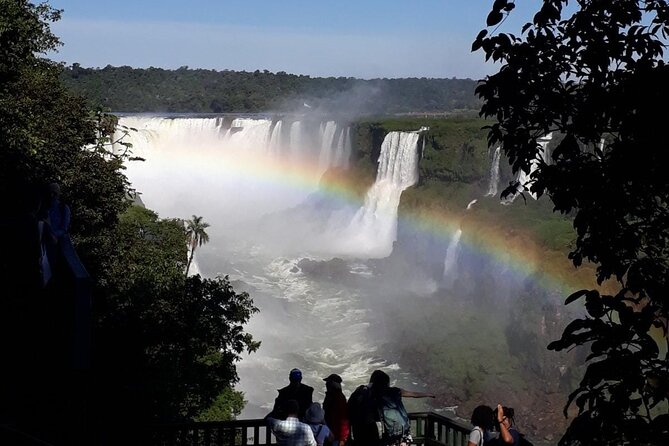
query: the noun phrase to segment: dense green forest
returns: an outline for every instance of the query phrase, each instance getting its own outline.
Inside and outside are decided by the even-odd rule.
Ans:
[[[299,110],[307,104],[312,108],[322,107],[328,110],[354,110],[361,114],[396,113],[441,113],[467,109],[478,109],[480,104],[474,93],[476,82],[470,79],[435,79],[421,78],[364,80],[344,77],[314,78],[309,76],[257,70],[253,72],[180,68],[176,70],[156,68],[141,69],[129,67],[84,68],[76,64],[63,70],[62,80],[69,89],[88,98],[94,106],[103,106],[117,112],[166,112],[199,113],[254,112],[281,110]]]

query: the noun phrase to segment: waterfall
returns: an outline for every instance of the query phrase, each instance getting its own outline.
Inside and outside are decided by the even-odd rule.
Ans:
[[[334,140],[337,124],[333,121],[329,121],[323,126],[321,123],[321,150],[319,160],[319,168],[322,173],[332,165]]]
[[[488,190],[485,196],[496,196],[498,192],[499,177],[499,173],[501,153],[501,146],[498,146],[494,151],[490,170],[490,174],[489,185]]]
[[[271,135],[269,139],[269,149],[270,153],[278,156],[281,152],[282,144],[281,135],[282,125],[282,121],[277,121],[272,130]]]
[[[397,226],[398,208],[402,191],[416,183],[418,179],[418,152],[417,147],[420,136],[418,132],[391,132],[383,139],[375,183],[368,191],[366,195],[364,205],[357,211],[345,233],[342,242],[345,252],[352,253],[364,253],[370,257],[384,257],[390,255],[397,233]]]
[[[338,131],[337,143],[334,149],[334,154],[333,158],[331,162],[331,166],[336,167],[348,167],[351,150],[350,135],[348,126]]]
[[[120,125],[136,129],[124,137],[124,141],[131,143],[133,155],[144,158],[146,162],[128,163],[128,173],[135,179],[133,186],[144,193],[168,196],[175,202],[188,195],[187,191],[172,188],[163,178],[157,178],[157,172],[169,172],[175,181],[192,190],[207,189],[203,194],[189,200],[193,208],[186,216],[201,212],[198,208],[209,208],[207,201],[212,199],[225,201],[231,207],[229,221],[254,216],[261,211],[267,213],[289,208],[302,202],[305,197],[317,190],[323,172],[336,161],[342,168],[348,165],[350,150],[349,134],[346,126],[338,126],[335,121],[270,119],[261,117],[247,117],[228,120],[227,124],[220,118],[183,118],[136,116],[125,116],[120,119]],[[290,181],[296,174],[303,180],[298,188]],[[118,143],[114,150],[124,150]],[[319,134],[319,127],[323,127],[323,134]],[[116,133],[115,140],[123,134]],[[176,208],[176,203],[169,206]]]
[[[299,262],[312,253],[305,250],[321,240],[307,240],[321,227],[314,228],[313,221],[328,221],[330,209],[325,206],[310,206],[312,202],[329,204],[329,196],[320,194],[319,162],[321,157],[328,160],[326,167],[336,158],[346,163],[350,133],[346,126],[332,121],[322,123],[324,141],[319,132],[320,120],[290,120],[247,118],[231,120],[140,117],[120,118],[120,125],[136,128],[126,139],[146,162],[127,162],[125,172],[133,187],[140,191],[145,204],[164,218],[187,218],[192,215],[203,215],[209,224],[210,243],[198,250],[190,271],[193,275],[199,270],[206,276],[229,274],[237,291],[251,290],[255,305],[262,310],[249,321],[246,329],[264,344],[257,353],[243,358],[237,369],[241,380],[237,387],[249,402],[245,409],[248,418],[262,417],[286,378],[279,371],[299,367],[308,372],[307,379],[336,372],[353,388],[367,379],[372,370],[393,365],[376,348],[379,343],[368,330],[369,320],[366,294],[356,286],[312,277],[300,270]],[[345,264],[342,271],[345,277],[361,272],[373,276],[366,265]],[[344,224],[348,225],[355,210],[351,210]]]
[[[518,186],[517,192],[503,200],[501,204],[511,204],[522,191],[528,191],[529,195],[536,200],[537,198],[536,194],[529,191],[530,183],[532,178],[532,174],[538,169],[541,161],[549,165],[552,161],[552,156],[549,150],[548,146],[552,138],[552,132],[542,137],[538,138],[537,142],[539,143],[540,148],[534,159],[531,160],[528,173],[522,169],[518,172],[517,178]]]
[[[345,168],[348,168],[350,164],[350,159],[352,150],[352,146],[350,134],[350,127],[346,127],[344,139],[344,149],[343,162],[342,166]]]
[[[443,282],[447,287],[452,286],[456,272],[457,260],[459,249],[459,244],[463,230],[458,229],[453,235],[448,245],[444,261]]]
[[[290,131],[289,135],[290,155],[291,160],[297,160],[301,158],[304,147],[303,137],[302,132],[302,124],[300,121],[296,121],[291,124]]]

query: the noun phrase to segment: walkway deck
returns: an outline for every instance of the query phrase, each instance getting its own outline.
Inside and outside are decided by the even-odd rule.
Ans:
[[[200,422],[177,424],[156,427],[152,434],[153,439],[152,444],[163,446],[242,446],[271,445],[276,444],[276,440],[263,419],[249,419],[226,422]],[[444,416],[429,412],[410,413],[411,427],[415,445],[434,446],[466,446],[471,426]]]

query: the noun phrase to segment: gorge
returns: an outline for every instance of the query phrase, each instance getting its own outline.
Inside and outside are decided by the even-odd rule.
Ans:
[[[146,160],[128,164],[126,174],[147,205],[165,217],[206,216],[211,240],[195,257],[200,272],[206,276],[229,275],[236,289],[250,293],[260,310],[247,328],[263,346],[238,365],[241,389],[248,403],[242,417],[264,417],[292,367],[302,368],[305,382],[316,388],[315,400],[323,400],[321,378],[333,372],[342,375],[346,394],[367,380],[373,369],[384,368],[402,388],[430,388],[439,398],[409,409],[431,409],[467,417],[476,404],[501,402],[516,407],[518,421],[529,434],[549,438],[563,427],[561,412],[564,392],[570,386],[575,357],[546,352],[545,345],[560,334],[566,319],[561,303],[566,292],[587,279],[574,273],[564,255],[571,236],[569,220],[552,214],[544,200],[501,206],[496,186],[514,178],[497,150],[488,153],[481,121],[469,119],[434,120],[413,118],[379,121],[361,119],[354,122],[326,116],[268,116],[166,117],[130,115],[121,117],[120,125],[132,129],[124,139],[132,144],[133,154]],[[545,414],[553,414],[551,424],[541,421]]]

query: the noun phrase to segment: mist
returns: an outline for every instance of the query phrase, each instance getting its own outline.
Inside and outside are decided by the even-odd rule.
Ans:
[[[260,311],[246,328],[262,344],[260,350],[238,363],[239,385],[248,403],[241,417],[260,418],[270,410],[278,388],[285,386],[290,368],[301,367],[305,382],[316,389],[315,400],[321,400],[324,393],[322,378],[334,372],[343,376],[345,394],[367,381],[373,369],[385,369],[397,385],[418,390],[430,386],[440,397],[434,402],[419,402],[412,410],[442,410],[462,403],[479,403],[501,372],[554,378],[561,363],[546,363],[537,346],[540,340],[522,340],[526,334],[558,330],[560,321],[549,292],[535,287],[532,272],[518,272],[502,259],[495,260],[471,248],[471,232],[465,223],[459,232],[437,234],[425,232],[397,214],[402,192],[418,183],[418,163],[423,134],[417,129],[387,133],[379,151],[376,180],[361,196],[352,195],[346,178],[359,154],[351,135],[351,107],[361,113],[381,92],[375,89],[355,90],[318,102],[304,99],[297,109],[284,108],[280,115],[260,117],[179,118],[125,116],[120,124],[139,129],[127,136],[135,154],[147,161],[129,163],[126,174],[146,205],[165,217],[189,218],[200,214],[209,224],[210,242],[197,250],[196,263],[204,276],[228,275],[237,291],[249,291]],[[496,354],[505,347],[511,338],[518,355],[537,356],[527,363],[528,371],[509,369]],[[549,315],[549,323],[518,321],[513,309],[529,305]],[[444,370],[416,366],[416,362],[436,354],[444,363]],[[486,177],[469,200],[482,200],[490,185]],[[471,383],[452,381],[451,377],[474,379],[478,390],[466,395],[457,389],[472,389]],[[474,204],[461,213],[475,216],[479,203]],[[484,345],[477,338],[492,335],[497,339]],[[474,372],[460,370],[468,364],[479,364]],[[526,331],[508,332],[510,322]]]

